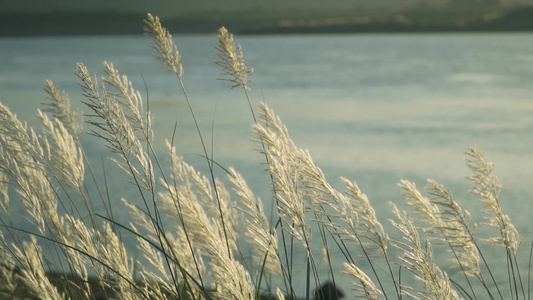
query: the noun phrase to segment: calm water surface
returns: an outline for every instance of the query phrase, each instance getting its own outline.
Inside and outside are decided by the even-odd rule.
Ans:
[[[410,35],[361,35],[249,36],[235,37],[242,46],[246,60],[253,69],[251,99],[256,104],[263,100],[280,115],[296,144],[308,150],[334,186],[343,189],[338,176],[356,180],[375,207],[382,222],[386,224],[391,216],[389,202],[404,203],[397,184],[401,178],[413,180],[422,188],[429,177],[446,185],[462,203],[474,213],[479,211],[479,204],[467,192],[469,185],[463,178],[471,174],[464,165],[464,153],[470,145],[477,144],[490,160],[495,161],[497,173],[504,188],[501,197],[502,205],[522,235],[526,246],[531,243],[530,215],[532,211],[533,139],[533,34],[414,34]],[[159,68],[145,37],[115,36],[111,37],[0,38],[0,101],[8,106],[30,125],[39,125],[35,112],[46,97],[41,88],[47,78],[67,91],[75,108],[83,108],[77,79],[74,75],[76,62],[86,63],[91,74],[103,75],[102,61],[107,60],[130,79],[143,95],[148,95],[155,122],[158,150],[164,155],[163,140],[171,138],[175,121],[177,125],[176,142],[179,153],[201,170],[205,164],[198,155],[201,150],[186,104],[175,77]],[[257,153],[251,130],[252,119],[244,94],[238,90],[230,90],[227,82],[217,81],[220,71],[215,64],[215,35],[185,35],[175,37],[185,70],[184,81],[206,139],[213,142],[215,160],[225,166],[233,166],[243,173],[256,193],[269,202],[268,177],[263,173],[262,156]],[[117,179],[116,188],[111,192],[114,198],[136,199],[135,191],[121,179]],[[89,154],[99,165],[105,150],[90,137],[86,137]],[[107,172],[116,172],[107,162]],[[349,290],[347,278],[341,284]],[[339,270],[342,261],[333,261]],[[504,254],[494,250],[497,258]],[[127,220],[127,212],[119,217]]]

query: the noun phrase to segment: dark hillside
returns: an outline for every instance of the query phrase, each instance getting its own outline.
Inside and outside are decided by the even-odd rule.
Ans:
[[[419,9],[407,11],[403,13],[377,13],[361,14],[354,16],[293,18],[252,20],[243,18],[230,17],[203,17],[195,16],[165,19],[161,20],[172,33],[213,33],[221,26],[225,26],[234,33],[260,34],[277,33],[355,33],[378,32],[432,32],[447,31],[451,32],[472,31],[533,31],[533,7],[525,7],[507,11],[499,11],[496,7],[484,10],[451,8],[447,9]],[[58,35],[105,35],[128,34],[142,34],[144,14],[128,14],[112,12],[106,12],[100,13],[59,12],[55,13],[20,13],[0,14],[0,36],[35,36]]]

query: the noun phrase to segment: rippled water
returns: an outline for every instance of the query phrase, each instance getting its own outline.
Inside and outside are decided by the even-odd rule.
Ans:
[[[422,189],[426,178],[432,178],[446,185],[480,221],[479,204],[467,192],[469,185],[463,178],[471,174],[464,165],[464,152],[475,143],[496,165],[496,170],[504,189],[501,196],[502,205],[522,235],[526,246],[532,242],[528,219],[533,207],[531,181],[533,170],[533,33],[518,34],[449,34],[240,36],[235,38],[243,47],[245,57],[253,71],[250,96],[254,104],[264,101],[280,115],[297,145],[310,151],[317,165],[322,168],[334,186],[342,189],[339,175],[357,181],[375,207],[382,222],[387,223],[391,215],[388,202],[404,203],[397,184],[401,178],[413,180]],[[107,60],[134,82],[134,86],[150,98],[150,107],[155,119],[156,144],[164,157],[163,140],[171,137],[177,121],[176,143],[179,153],[202,170],[205,164],[198,155],[202,153],[197,135],[175,77],[159,68],[159,63],[154,60],[146,38],[133,36],[106,37],[0,38],[0,100],[31,125],[39,126],[34,113],[46,97],[41,88],[45,79],[51,79],[68,92],[74,106],[82,108],[81,97],[74,74],[76,61],[84,62],[92,73],[103,75],[102,61]],[[269,178],[263,173],[262,156],[255,151],[251,129],[252,119],[245,96],[238,90],[230,90],[227,82],[217,81],[220,71],[215,64],[215,35],[184,35],[175,37],[185,69],[184,81],[208,144],[214,143],[214,159],[224,166],[234,166],[243,173],[256,193],[269,202]],[[135,200],[136,193],[121,177],[109,176],[118,180],[111,196],[115,199],[122,197]],[[88,153],[99,167],[105,149],[86,136]],[[115,174],[112,165],[106,162],[106,171]]]

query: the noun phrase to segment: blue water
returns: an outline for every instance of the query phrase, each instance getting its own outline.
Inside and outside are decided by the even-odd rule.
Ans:
[[[397,184],[403,178],[415,181],[421,189],[430,177],[447,186],[473,214],[477,221],[482,221],[478,203],[467,192],[469,185],[463,178],[470,174],[464,164],[464,152],[475,143],[496,166],[498,177],[503,185],[502,206],[524,238],[524,245],[528,246],[532,239],[528,220],[533,209],[531,181],[533,170],[533,33],[515,34],[460,34],[253,36],[235,37],[243,48],[245,58],[253,69],[250,95],[254,104],[264,101],[280,115],[297,146],[308,150],[335,187],[342,188],[339,176],[355,180],[373,203],[382,222],[386,224],[392,216],[387,202],[404,203]],[[155,122],[156,145],[163,156],[163,140],[171,137],[177,121],[176,143],[178,152],[201,169],[205,164],[198,156],[202,151],[183,96],[175,77],[160,68],[144,36],[113,36],[107,37],[0,38],[0,101],[7,105],[32,127],[40,125],[34,113],[46,96],[42,90],[45,79],[50,79],[67,91],[74,107],[83,108],[77,79],[74,75],[76,61],[86,63],[91,74],[103,75],[102,60],[111,61],[121,73],[126,74],[143,96],[148,93]],[[239,90],[230,90],[228,82],[218,81],[220,70],[215,64],[215,35],[184,35],[175,37],[185,70],[184,81],[206,139],[213,142],[215,160],[225,166],[233,166],[243,173],[256,193],[269,202],[268,177],[263,172],[263,157],[254,150],[258,147],[250,141],[254,136],[251,131],[252,118],[244,94]],[[116,198],[136,199],[135,191],[120,179],[111,195]],[[99,165],[105,149],[86,136],[89,154]],[[341,284],[349,290],[348,278]],[[107,172],[115,172],[109,162]],[[126,212],[121,216],[127,220]]]

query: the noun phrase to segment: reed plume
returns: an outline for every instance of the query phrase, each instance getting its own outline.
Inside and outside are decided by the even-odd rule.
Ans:
[[[395,247],[402,251],[403,255],[400,259],[404,267],[415,275],[416,279],[423,283],[425,290],[418,290],[410,286],[404,286],[403,291],[407,297],[418,297],[411,293],[415,292],[425,299],[440,299],[444,300],[459,299],[457,292],[452,288],[450,280],[446,272],[442,271],[435,262],[432,247],[427,237],[421,238],[415,226],[406,213],[401,211],[392,203],[394,215],[398,218],[398,222],[392,220],[392,224],[403,234],[403,240],[394,242]]]
[[[487,224],[496,228],[500,231],[500,236],[489,239],[490,242],[510,250],[515,255],[521,243],[521,239],[519,234],[512,223],[508,215],[503,214],[499,202],[499,196],[502,186],[499,182],[494,170],[494,163],[486,160],[482,152],[475,145],[469,148],[468,157],[466,160],[468,166],[474,174],[472,176],[466,177],[475,184],[470,190],[471,193],[480,197],[480,201],[484,204],[483,211]]]
[[[43,265],[43,257],[41,247],[38,245],[35,237],[31,236],[29,242],[24,241],[21,248],[14,247],[14,251],[15,255],[18,259],[18,261],[21,265],[22,279],[25,284],[41,299],[48,300],[52,300],[61,299],[62,297],[56,287],[52,285],[46,276],[46,272]]]
[[[347,270],[345,273],[354,277],[359,280],[351,283],[355,286],[354,291],[358,292],[357,297],[359,298],[363,298],[371,300],[378,300],[383,298],[383,293],[376,287],[374,283],[367,274],[354,264],[352,263],[344,263],[344,265]]]
[[[468,178],[473,184],[470,192],[480,198],[486,223],[500,232],[488,242],[505,248],[508,286],[502,287],[491,266],[497,263],[484,256],[483,245],[477,237],[477,223],[444,186],[428,179],[426,187],[430,197],[423,196],[412,181],[402,180],[399,185],[410,211],[402,211],[392,204],[395,220],[391,223],[400,233],[389,233],[381,222],[372,202],[353,180],[341,178],[345,191],[338,191],[313,160],[310,151],[297,147],[279,116],[264,103],[260,103],[261,117],[251,125],[261,152],[265,157],[275,204],[271,224],[263,204],[239,172],[216,161],[208,153],[190,100],[185,89],[180,55],[171,35],[161,24],[159,18],[148,14],[145,31],[164,69],[177,75],[202,144],[208,172],[201,172],[176,151],[172,141],[167,141],[167,162],[163,163],[154,147],[155,139],[149,107],[130,81],[110,63],[104,62],[104,77],[91,76],[86,66],[78,62],[76,71],[85,105],[86,132],[79,111],[72,111],[69,96],[51,81],[46,81],[44,88],[48,100],[37,114],[43,130],[30,128],[0,102],[0,276],[4,284],[0,289],[0,296],[19,294],[22,286],[30,292],[23,296],[47,299],[238,299],[260,299],[263,294],[281,299],[294,299],[301,290],[309,300],[312,287],[322,285],[326,276],[335,285],[347,279],[341,273],[349,276],[357,297],[368,299],[410,298],[415,299],[480,299],[479,283],[490,299],[528,299],[530,295],[517,258],[521,242],[520,235],[500,206],[501,185],[495,174],[494,167],[475,146],[470,147],[466,164],[474,174]],[[246,63],[240,46],[236,45],[232,35],[223,26],[217,33],[216,48],[223,79],[244,90],[253,113],[247,85],[253,70]],[[111,160],[137,192],[127,200],[108,192],[117,181],[95,175],[80,138],[85,133],[106,146]],[[458,272],[448,274],[434,252],[442,244],[453,257],[451,264]],[[130,212],[129,225],[116,219],[111,208],[119,206]],[[305,269],[305,286],[299,288],[297,279],[299,268]],[[22,204],[24,212],[13,214],[15,200]],[[214,171],[218,167],[227,173],[227,178],[217,178]],[[406,280],[403,270],[408,270],[419,283]],[[60,270],[59,285],[49,276],[56,270]],[[125,237],[134,242],[137,251],[133,256]],[[325,264],[317,254],[317,249],[324,249]],[[302,245],[304,254],[298,255],[295,241]],[[344,270],[337,270],[336,262],[341,260]],[[253,249],[249,258],[245,244]],[[95,208],[102,202],[104,213]]]
[[[231,35],[225,27],[221,27],[218,31],[217,40],[217,45],[215,48],[217,51],[217,55],[221,60],[214,62],[223,69],[221,75],[225,76],[218,79],[231,82],[232,84],[231,88],[241,87],[246,90],[249,89],[247,85],[249,78],[253,72],[253,69],[249,69],[247,63],[245,62],[243,53],[240,45],[236,45],[232,33]]]
[[[154,55],[155,59],[163,63],[163,68],[166,70],[175,74],[181,78],[183,75],[183,68],[180,62],[181,57],[176,45],[172,42],[172,36],[166,28],[162,27],[159,17],[147,14],[147,20],[144,21],[146,25],[144,31],[148,37],[152,38],[151,47],[157,51],[160,55]]]
[[[461,207],[459,203],[455,201],[451,192],[442,185],[433,180],[428,179],[426,188],[433,197],[432,202],[442,208],[440,215],[446,225],[445,227],[437,228],[440,233],[437,237],[441,242],[449,244],[456,257],[452,261],[456,268],[460,268],[466,275],[477,278],[484,281],[481,271],[480,264],[481,259],[479,251],[475,241],[477,228],[477,224],[473,222],[472,218],[469,212]]]
[[[74,136],[79,136],[83,131],[83,125],[82,127],[83,120],[80,110],[72,111],[69,96],[65,92],[60,90],[59,86],[55,86],[51,80],[46,80],[45,83],[44,89],[48,96],[49,101],[42,103],[45,107],[42,112],[49,113],[54,117],[58,119]]]
[[[269,172],[274,175],[274,188],[277,192],[275,196],[278,204],[278,208],[281,218],[292,236],[301,242],[311,256],[311,237],[310,226],[305,215],[308,212],[313,212],[310,203],[305,202],[309,199],[303,190],[299,189],[299,175],[300,177],[298,155],[302,154],[301,150],[296,148],[289,136],[287,129],[282,123],[279,117],[263,103],[261,107],[263,111],[262,118],[264,125],[255,124],[254,129],[262,144],[266,145],[265,150],[259,150],[268,156]]]
[[[278,239],[276,231],[270,229],[261,199],[255,197],[253,193],[245,181],[241,174],[237,173],[234,168],[230,168],[228,177],[235,187],[234,189],[236,193],[241,199],[244,206],[242,212],[248,216],[246,229],[249,237],[248,241],[254,251],[254,262],[259,266],[264,265],[267,270],[276,275],[281,275],[281,263],[278,250]]]

